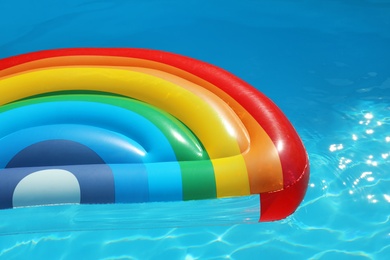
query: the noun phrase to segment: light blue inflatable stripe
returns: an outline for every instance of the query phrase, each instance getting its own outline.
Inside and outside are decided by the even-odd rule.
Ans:
[[[183,198],[182,183],[181,170],[178,162],[167,162],[165,163],[151,163],[145,164],[147,170],[148,176],[149,197],[149,201],[175,201],[182,200]]]
[[[21,130],[6,136],[0,140],[0,147],[4,148],[0,150],[0,168],[4,168],[11,159],[19,152],[27,147],[36,143],[48,140],[68,140],[80,143],[88,147],[98,154],[106,163],[142,163],[144,158],[150,155],[144,151],[141,146],[132,140],[120,134],[96,127],[81,125],[46,125]]]
[[[0,114],[0,139],[19,130],[38,126],[58,124],[66,124],[87,125],[101,128],[124,135],[138,143],[150,156],[144,158],[144,162],[167,161],[176,161],[176,157],[170,143],[160,130],[151,122],[138,114],[128,110],[110,105],[92,102],[74,101],[65,101],[61,102],[48,102],[26,106],[10,110]]]

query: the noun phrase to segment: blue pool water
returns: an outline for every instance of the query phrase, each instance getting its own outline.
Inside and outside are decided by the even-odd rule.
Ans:
[[[158,213],[142,214],[142,209],[136,209],[136,224],[120,220],[121,208],[109,207],[113,214],[101,213],[97,210],[68,206],[60,212],[56,207],[22,209],[0,212],[0,259],[273,259],[389,259],[390,253],[390,0],[257,1],[218,1],[195,0],[179,1],[72,0],[59,2],[45,0],[37,1],[0,1],[0,58],[31,51],[64,47],[139,47],[170,51],[201,59],[226,69],[247,81],[269,96],[284,111],[296,128],[306,146],[311,162],[311,178],[305,199],[294,215],[282,221],[256,224],[217,224],[205,222],[181,225],[165,222],[160,226],[152,221]],[[172,205],[165,210],[180,212],[180,207]],[[66,225],[62,223],[63,219],[72,220]]]

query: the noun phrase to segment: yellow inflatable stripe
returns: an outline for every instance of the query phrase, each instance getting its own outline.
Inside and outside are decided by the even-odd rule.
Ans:
[[[242,155],[239,155],[226,158],[213,159],[212,162],[214,169],[215,177],[217,185],[217,198],[235,196],[242,196],[251,194],[249,182],[249,178],[247,172],[245,161]]]

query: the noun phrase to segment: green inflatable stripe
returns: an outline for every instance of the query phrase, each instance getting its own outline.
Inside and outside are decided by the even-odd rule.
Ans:
[[[212,162],[209,160],[205,160],[201,161],[195,161],[179,162],[182,170],[183,194],[183,200],[187,200],[208,199],[217,197],[216,190],[216,185]]]

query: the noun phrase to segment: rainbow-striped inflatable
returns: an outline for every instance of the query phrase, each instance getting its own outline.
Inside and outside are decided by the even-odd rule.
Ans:
[[[125,203],[211,199],[259,194],[260,222],[282,219],[294,212],[303,198],[309,178],[309,167],[307,154],[301,141],[293,127],[276,105],[254,88],[226,71],[197,60],[165,52],[140,49],[116,49],[81,48],[43,51],[7,58],[0,61],[0,208],[8,208],[38,205],[73,203],[97,204],[102,203]]]

